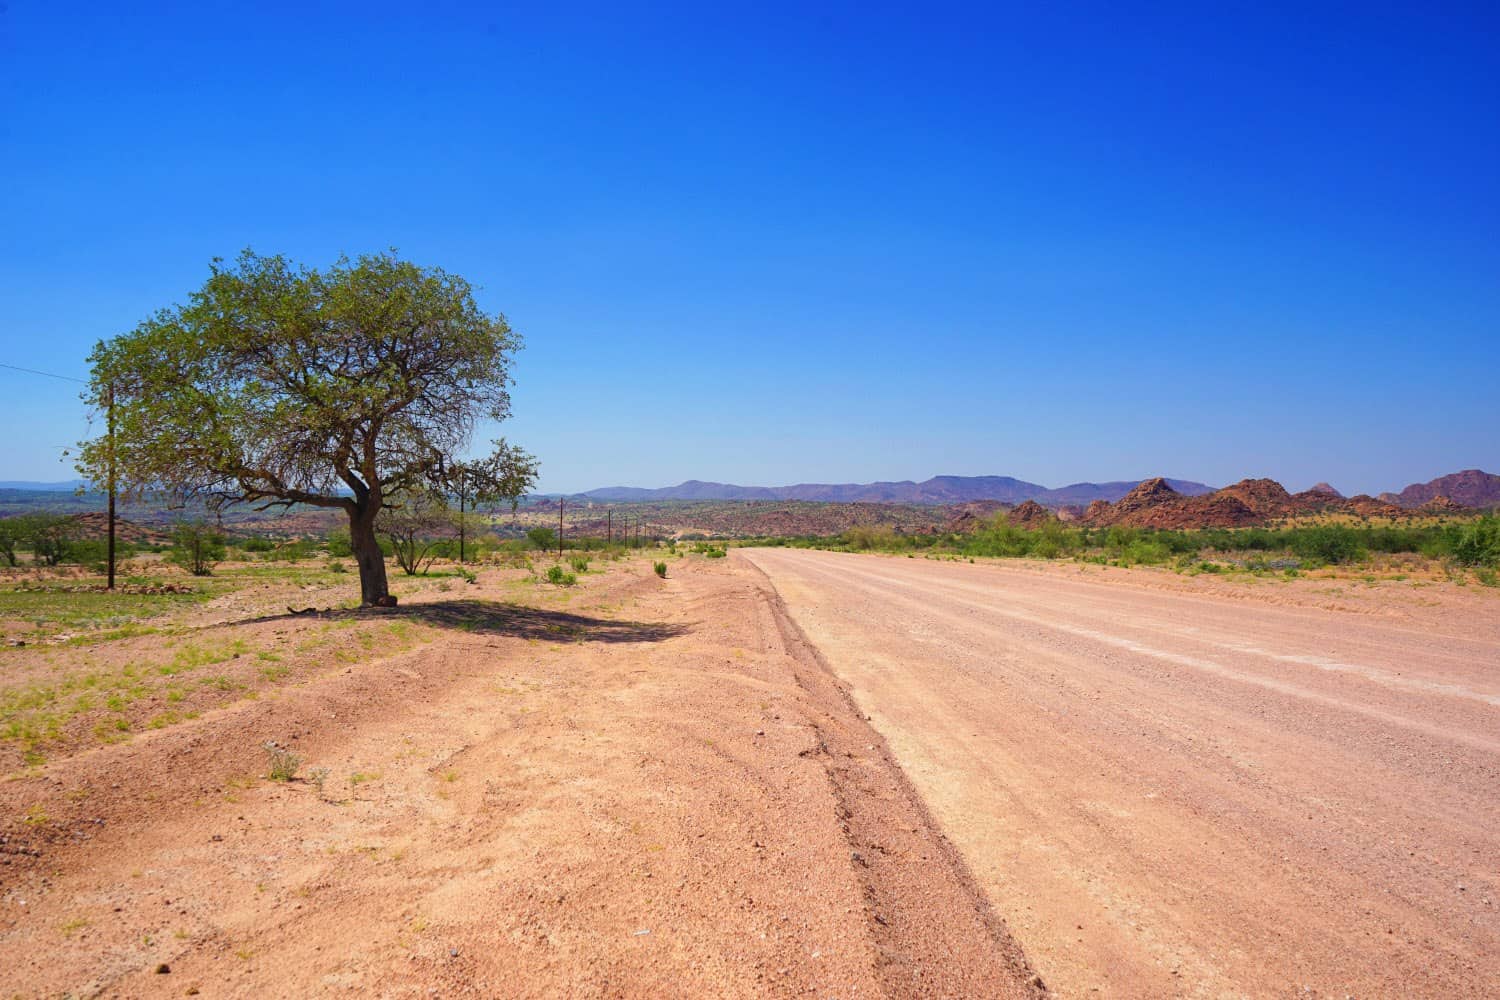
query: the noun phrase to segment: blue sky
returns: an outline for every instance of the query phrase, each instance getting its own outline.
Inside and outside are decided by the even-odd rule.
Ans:
[[[673,483],[689,477],[761,484],[1005,473],[1049,485],[1165,474],[1220,484],[1252,474],[1371,492],[1471,466],[1500,472],[1500,72],[1493,5],[1139,5],[1101,4],[473,5],[142,5],[70,5],[7,0],[0,32],[0,362],[80,375],[90,346],[184,296],[206,277],[208,260],[249,247],[313,264],[384,247],[467,276],[526,338],[507,435],[543,458],[544,490]],[[0,370],[0,479],[67,479],[57,451],[88,432],[71,386]]]

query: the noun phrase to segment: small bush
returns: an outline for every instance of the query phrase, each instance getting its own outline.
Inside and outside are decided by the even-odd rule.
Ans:
[[[889,549],[896,544],[896,536],[891,528],[859,525],[852,527],[844,532],[842,538],[845,545],[852,550],[863,551],[874,549]]]
[[[548,569],[546,576],[548,582],[558,586],[572,586],[576,584],[577,580],[575,575],[566,571],[561,565],[554,565]]]
[[[274,741],[268,741],[263,745],[270,757],[269,776],[272,781],[289,782],[294,778],[302,762],[302,758],[287,748],[282,747]]]
[[[1500,518],[1484,517],[1460,530],[1453,542],[1453,556],[1462,565],[1495,567],[1500,566]]]
[[[347,558],[353,555],[352,544],[350,534],[347,528],[339,528],[330,531],[326,542],[328,554],[336,558]]]
[[[225,558],[226,551],[223,537],[202,521],[180,523],[173,531],[173,547],[169,555],[171,561],[195,576],[211,576],[213,566]]]
[[[249,553],[261,553],[273,551],[276,546],[271,540],[257,536],[245,538],[239,545],[242,551]]]
[[[316,547],[313,543],[300,539],[286,542],[265,553],[263,558],[270,561],[286,561],[291,562],[303,560],[315,555]]]
[[[67,559],[75,539],[76,523],[69,518],[48,514],[28,515],[22,522],[36,563],[54,567]]]
[[[108,551],[107,541],[103,539],[84,539],[70,543],[67,556],[70,561],[86,565],[98,572],[103,572],[107,569]],[[117,565],[137,552],[137,546],[125,540],[117,540],[116,549]]]
[[[578,573],[586,573],[589,567],[589,560],[585,557],[576,555],[570,558],[569,562],[573,570]]]
[[[536,549],[546,551],[556,547],[557,537],[553,529],[545,527],[533,527],[526,532],[527,537]]]
[[[654,571],[658,577],[665,579],[667,575],[667,564],[664,562],[655,562],[653,565]]]
[[[1367,557],[1367,550],[1361,541],[1361,533],[1352,528],[1338,525],[1322,525],[1307,528],[1295,533],[1291,540],[1290,548],[1297,555],[1307,559],[1330,564],[1339,564],[1359,561]]]

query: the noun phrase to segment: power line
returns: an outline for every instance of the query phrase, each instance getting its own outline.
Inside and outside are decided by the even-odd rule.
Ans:
[[[3,368],[26,373],[83,384],[88,384],[87,380],[77,378],[4,363],[0,363],[0,368]]]

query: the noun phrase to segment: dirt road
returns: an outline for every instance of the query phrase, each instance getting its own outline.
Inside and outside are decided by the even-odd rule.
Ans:
[[[324,606],[347,595],[280,584],[237,592],[154,635],[14,650],[5,664],[24,682],[42,686],[125,661],[152,675],[185,648],[241,648],[214,671],[268,663],[280,680],[196,717],[49,760],[0,781],[0,996],[475,997],[1036,997],[1035,976],[870,727],[802,642],[758,573],[738,560],[674,559],[663,581],[641,557],[603,565],[563,591],[514,570],[484,568],[475,587],[429,582],[394,611],[336,612],[322,618],[277,614],[289,601]],[[292,747],[306,760],[295,781],[267,781],[266,739]]]
[[[795,619],[871,718],[1047,984],[1065,996],[1500,996],[1500,600],[1491,592],[1304,581],[1246,585],[1154,572],[1071,566],[987,565],[786,550],[749,550],[740,555],[768,574]]]

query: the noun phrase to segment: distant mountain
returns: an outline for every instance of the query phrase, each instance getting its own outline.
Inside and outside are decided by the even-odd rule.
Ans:
[[[1398,493],[1380,494],[1380,499],[1404,507],[1419,507],[1443,496],[1464,507],[1481,508],[1500,506],[1500,476],[1475,469],[1470,469],[1436,478],[1426,483],[1409,485]]]
[[[941,505],[987,500],[1016,505],[1029,500],[1051,507],[1088,504],[1096,500],[1114,502],[1133,490],[1141,481],[1118,481],[1103,483],[1077,483],[1054,489],[1004,476],[937,476],[922,482],[907,481],[860,484],[800,484],[777,487],[751,487],[691,480],[675,486],[652,489],[628,487],[600,488],[577,495],[581,498],[600,502],[719,501],[785,501],[902,503]],[[1178,493],[1189,496],[1211,493],[1213,488],[1202,483],[1170,479],[1164,481]]]
[[[87,485],[86,481],[79,479],[59,482],[5,481],[0,481],[0,489],[28,490],[42,492],[72,492],[83,486]]]

